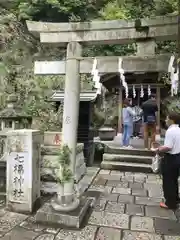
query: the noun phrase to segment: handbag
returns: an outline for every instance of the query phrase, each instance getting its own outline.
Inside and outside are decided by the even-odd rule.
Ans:
[[[161,169],[161,156],[160,158],[159,154],[156,154],[152,159],[152,171],[157,174],[158,173],[160,173]]]

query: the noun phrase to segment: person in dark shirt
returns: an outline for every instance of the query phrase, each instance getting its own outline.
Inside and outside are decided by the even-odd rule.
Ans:
[[[148,100],[147,101],[143,103],[142,108],[143,112],[142,113],[143,117],[144,129],[144,145],[146,149],[150,149],[153,142],[155,142],[156,132],[157,117],[156,114],[158,110],[158,107],[156,101],[156,96],[154,95],[150,95]],[[151,140],[149,145],[149,143],[148,138],[149,140],[149,133]]]

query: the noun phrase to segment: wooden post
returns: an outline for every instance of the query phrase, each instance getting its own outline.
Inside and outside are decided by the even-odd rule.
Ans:
[[[157,123],[159,131],[158,130],[157,134],[160,134],[160,98],[161,100],[160,91],[160,87],[157,87],[156,89],[156,93],[157,97],[156,95],[157,101],[158,110],[157,117]]]
[[[122,94],[122,87],[121,85],[119,89],[118,100],[118,134],[121,134],[122,132],[122,103],[123,99]]]

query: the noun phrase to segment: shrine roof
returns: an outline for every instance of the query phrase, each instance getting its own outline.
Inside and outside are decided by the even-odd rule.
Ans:
[[[31,120],[32,118],[31,116],[27,115],[19,108],[20,109],[16,108],[15,109],[13,108],[6,108],[1,111],[0,112],[0,119],[24,119]]]
[[[124,73],[126,81],[130,89],[133,85],[137,88],[141,88],[140,87],[141,84],[145,86],[151,85],[151,87],[155,87],[160,86],[158,87],[163,87],[163,86],[159,81],[158,83],[159,73],[157,72],[136,72],[132,73]],[[110,91],[115,88],[120,88],[121,86],[121,82],[119,74],[105,74],[101,76],[100,82]]]
[[[97,96],[97,95],[96,91],[83,91],[85,92],[81,92],[80,95],[80,101],[83,102],[94,102],[96,100]],[[63,101],[64,99],[64,91],[54,91],[54,92],[48,100],[49,101],[56,102]]]

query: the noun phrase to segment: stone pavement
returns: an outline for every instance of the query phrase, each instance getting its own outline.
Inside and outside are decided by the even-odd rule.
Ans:
[[[174,212],[169,210],[159,209],[159,203],[162,198],[162,191],[161,180],[159,176],[151,174],[133,173],[103,170],[101,170],[88,190],[84,195],[91,197],[93,200],[92,208],[84,222],[84,227],[80,230],[72,230],[57,228],[51,228],[47,226],[36,224],[32,216],[30,217],[20,214],[7,212],[4,208],[4,201],[0,200],[0,240],[65,240],[138,240],[180,240],[180,226],[179,211]]]

